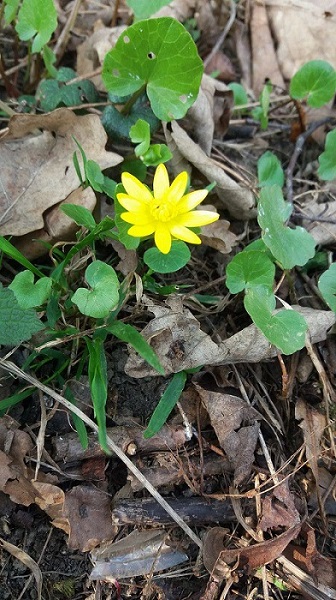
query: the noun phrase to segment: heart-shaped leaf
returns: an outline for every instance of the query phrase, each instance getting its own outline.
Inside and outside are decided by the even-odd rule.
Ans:
[[[296,266],[303,266],[308,260],[314,256],[315,250],[315,242],[313,238],[306,230],[301,227],[297,227],[292,229],[285,224],[292,212],[292,206],[284,201],[280,186],[265,186],[260,193],[258,205],[258,222],[262,230],[262,239],[277,261],[281,264],[284,269],[290,269]]]
[[[138,22],[134,24],[121,34],[114,48],[107,53],[104,62],[102,76],[105,86],[109,92],[125,96],[136,92],[145,86],[153,111],[158,118],[166,121],[182,118],[196,99],[198,93],[203,71],[203,64],[198,54],[196,46],[192,38],[180,22],[170,17],[163,17]]]
[[[16,30],[21,40],[26,41],[33,38],[32,49],[33,54],[41,51],[43,47],[50,39],[57,26],[57,12],[53,0],[23,0],[18,16]]]
[[[226,272],[226,284],[229,290],[233,294],[238,293],[243,290],[255,285],[267,287],[271,290],[274,281],[275,271],[275,266],[265,252],[254,250],[246,250],[236,255],[228,265]]]
[[[143,258],[146,265],[156,273],[162,273],[162,274],[175,272],[185,266],[190,259],[191,254],[187,245],[182,241],[173,241],[170,252],[168,254],[164,254],[155,247],[146,250]]]
[[[292,98],[301,100],[306,99],[308,104],[312,107],[318,108],[322,106],[332,99],[335,93],[336,85],[336,73],[332,65],[325,61],[319,60],[315,60],[305,63],[292,78],[289,91]]]
[[[307,324],[303,316],[299,313],[291,309],[279,311],[277,314],[272,314],[275,308],[276,302],[275,296],[268,290],[261,286],[248,289],[244,301],[244,305],[246,310],[249,314],[257,327],[261,330],[267,339],[282,352],[287,355],[294,353],[304,347],[305,343],[305,335],[308,328]]]
[[[8,287],[13,291],[20,307],[24,309],[27,309],[40,306],[46,302],[50,295],[52,284],[52,279],[48,277],[43,277],[34,284],[34,276],[32,272],[26,269],[25,271],[18,273],[14,278],[12,282]]]
[[[119,301],[119,281],[115,271],[111,266],[101,261],[97,260],[87,267],[85,274],[85,279],[92,289],[79,288],[72,297],[72,302],[76,304],[81,313],[88,316],[96,318],[104,318],[116,307]]]
[[[323,297],[326,302],[333,311],[336,312],[336,263],[333,263],[321,276],[318,282],[318,286]]]

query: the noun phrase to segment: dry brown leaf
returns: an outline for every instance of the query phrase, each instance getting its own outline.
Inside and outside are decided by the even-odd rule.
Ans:
[[[66,241],[73,240],[78,227],[75,222],[66,215],[60,208],[62,204],[69,203],[82,206],[86,208],[92,212],[96,204],[96,197],[94,191],[89,187],[84,189],[79,188],[73,192],[62,202],[58,205],[51,208],[47,213],[44,219],[45,224],[43,229],[35,231],[33,235],[30,233],[15,239],[15,247],[19,250],[28,258],[32,260],[44,255],[47,251],[46,243],[53,245],[59,241]]]
[[[251,34],[252,52],[253,90],[256,97],[258,97],[265,83],[268,79],[275,85],[280,86],[283,90],[285,86],[284,80],[280,71],[276,55],[265,6],[256,2],[252,4],[251,8],[252,12],[251,23]]]
[[[206,389],[200,385],[195,384],[196,389],[209,415],[210,421],[216,433],[220,445],[224,450],[229,459],[231,464],[234,469],[234,481],[235,487],[239,485],[250,475],[254,459],[254,453],[258,439],[259,425],[255,421],[261,418],[258,412],[239,397],[224,393],[216,386],[208,386],[214,389]],[[241,425],[244,420],[244,426]]]
[[[198,143],[207,156],[210,155],[215,127],[215,111],[217,124],[220,122],[221,126],[220,134],[224,135],[228,127],[233,103],[233,93],[225,84],[207,75],[203,75],[197,99],[188,112],[188,122]]]
[[[202,243],[224,254],[228,254],[231,252],[232,248],[237,242],[237,236],[229,230],[230,224],[229,222],[223,219],[219,219],[219,220],[209,225],[203,227],[200,235]],[[214,208],[207,205],[202,205],[202,209],[210,210],[214,210]]]
[[[45,483],[34,480],[33,485],[37,493],[35,498],[35,502],[52,520],[52,525],[65,531],[65,533],[69,534],[69,522],[63,515],[63,510],[65,498],[64,492],[57,486],[49,483]]]
[[[265,0],[266,7],[277,48],[277,57],[283,76],[289,80],[303,64],[311,60],[317,59],[329,61],[336,69],[336,58],[334,41],[336,36],[336,0],[294,0]]]
[[[219,50],[211,57],[210,61],[206,64],[205,71],[208,75],[214,72],[218,73],[215,78],[221,81],[228,82],[235,81],[237,77],[233,64],[228,56],[223,52]]]
[[[295,524],[300,522],[300,516],[295,506],[293,494],[289,491],[288,480],[284,480],[281,484],[277,486],[268,494],[261,497],[262,515],[259,526],[262,531],[266,531],[270,529],[275,529],[282,527],[288,528]]]
[[[317,550],[314,530],[307,524],[305,524],[305,531],[307,535],[306,561],[307,569],[311,576],[321,584],[332,588],[336,591],[336,559],[324,556]]]
[[[308,460],[316,482],[318,483],[318,460],[320,456],[320,443],[322,435],[327,424],[325,416],[309,405],[301,398],[299,398],[296,403],[295,412],[295,418],[300,421],[299,425],[303,432],[306,452],[306,456]]]
[[[336,239],[336,202],[332,201],[325,203],[319,203],[314,201],[304,206],[302,213],[302,219],[305,227],[313,237],[317,245],[318,244],[327,244],[334,243]],[[322,218],[324,221],[314,221],[314,217]],[[305,220],[303,215],[309,216],[309,220]],[[327,223],[329,219],[331,223]]]
[[[255,363],[272,358],[277,355],[277,351],[254,324],[247,327],[218,345],[211,340],[210,336],[200,330],[199,322],[188,309],[183,308],[181,298],[170,296],[166,302],[166,307],[156,306],[152,303],[148,302],[148,310],[154,313],[154,319],[143,329],[142,333],[157,354],[165,370],[166,375],[186,369],[207,365],[223,365],[233,363],[249,362]],[[334,312],[294,306],[293,308],[302,314],[307,321],[312,344],[325,339],[328,331],[336,321],[336,316]],[[137,378],[157,375],[156,371],[153,369],[130,348],[130,355],[125,368],[128,375]]]
[[[71,491],[66,494],[63,512],[64,516],[68,519],[70,528],[68,546],[72,549],[78,549],[83,552],[90,551],[100,543],[105,540],[111,539],[114,534],[111,517],[110,502],[109,495],[95,488],[84,486],[76,486]]]
[[[69,194],[78,188],[78,178],[73,163],[72,156],[76,147],[73,137],[82,145],[88,157],[97,161],[102,169],[119,164],[122,160],[121,156],[105,150],[107,136],[97,115],[78,116],[65,107],[48,114],[40,115],[15,115],[11,118],[7,135],[1,139],[0,146],[2,157],[0,168],[0,178],[2,189],[0,197],[0,235],[13,235],[18,236],[44,228],[43,213],[52,206],[67,198]]]
[[[12,419],[8,417],[4,417],[0,419],[0,470],[1,474],[0,485],[0,490],[9,495],[12,501],[16,503],[28,506],[34,502],[34,490],[30,480],[34,473],[25,464],[24,459],[33,448],[33,444],[29,435],[25,432],[18,429],[18,424]]]
[[[100,68],[102,65],[106,54],[116,43],[121,34],[127,27],[123,25],[111,28],[97,24],[93,33],[87,37],[83,43],[77,48],[77,65],[76,70],[79,76],[86,76]],[[106,92],[106,88],[103,82],[100,74],[90,77],[90,78],[99,91]]]
[[[183,22],[193,16],[194,12],[198,0],[174,0],[167,5],[163,7],[151,16],[151,18],[166,17],[171,17]]]
[[[218,556],[217,552],[226,537],[226,533],[223,533],[222,528],[218,527],[211,529],[205,534],[204,539],[203,553],[205,566],[209,572],[213,572],[221,571],[221,564],[233,565],[240,570],[243,569],[249,573],[258,568],[272,562],[281,555],[287,546],[299,533],[301,528],[301,524],[297,524],[282,534],[272,539],[251,545],[249,547],[230,550],[221,550]]]
[[[210,158],[205,153],[188,135],[176,121],[173,121],[165,127],[169,132],[172,140],[176,145],[180,154],[191,163],[211,182],[216,181],[215,191],[226,209],[236,218],[244,220],[252,218],[256,215],[254,195],[250,189],[241,187],[238,183],[228,176],[222,168]],[[170,148],[173,153],[175,148],[170,146],[170,142],[168,137],[167,142]]]

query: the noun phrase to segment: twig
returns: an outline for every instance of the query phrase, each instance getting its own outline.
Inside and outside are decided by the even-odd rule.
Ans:
[[[72,29],[75,23],[80,6],[82,0],[75,0],[75,1],[68,19],[62,32],[58,39],[54,49],[54,52],[57,57],[57,61],[59,62],[63,55],[71,33],[71,29]]]
[[[230,0],[230,16],[223,31],[209,54],[204,61],[204,67],[206,67],[217,52],[220,48],[224,42],[235,20],[236,16],[236,4],[234,0]]]
[[[304,144],[314,131],[326,123],[330,122],[331,118],[327,117],[315,122],[310,125],[306,131],[299,135],[296,141],[295,147],[288,166],[286,172],[286,178],[287,200],[289,203],[293,204],[294,197],[293,186],[293,172],[299,157],[303,150]]]
[[[150,483],[143,475],[127,456],[115,443],[108,435],[107,438],[107,445],[111,451],[115,453],[135,476],[171,517],[184,531],[196,545],[202,548],[202,542],[200,539],[174,510],[170,506],[168,503]],[[10,361],[0,359],[0,365],[7,371],[30,383],[54,399],[59,402],[69,410],[81,418],[83,422],[87,424],[92,430],[98,433],[98,426],[83,412],[79,408],[72,404],[59,394],[30,375],[25,372]]]

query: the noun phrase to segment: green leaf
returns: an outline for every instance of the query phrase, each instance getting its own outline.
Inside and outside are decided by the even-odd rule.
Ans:
[[[148,426],[143,435],[147,439],[155,435],[162,428],[181,395],[184,388],[187,377],[186,372],[182,371],[181,372],[175,373],[162,396],[149,422]]]
[[[49,79],[47,80],[42,80],[39,85],[36,92],[36,99],[39,103],[42,110],[46,112],[50,112],[54,110],[61,102],[61,91],[59,85],[57,81],[53,79]]]
[[[58,73],[58,71],[54,65],[55,65],[57,59],[55,54],[51,48],[49,46],[45,45],[43,48],[42,53],[43,60],[48,73],[50,77],[55,78],[57,77]]]
[[[91,81],[87,80],[82,81],[67,85],[61,86],[61,101],[67,106],[77,106],[86,103],[94,103],[99,101],[99,95],[94,85]]]
[[[165,374],[164,370],[156,354],[154,351],[142,335],[132,326],[119,321],[115,321],[106,327],[106,331],[111,333],[121,340],[132,345],[136,352],[154,368],[161,374]]]
[[[231,89],[233,93],[234,101],[234,107],[238,109],[241,105],[245,105],[248,104],[249,100],[246,92],[244,88],[241,84],[233,82],[228,84],[229,89]]]
[[[24,41],[33,39],[32,46],[32,52],[36,53],[40,52],[45,44],[50,40],[52,33],[56,30],[57,24],[57,12],[53,0],[23,0],[21,7],[18,14],[18,19],[16,29],[20,39]]]
[[[275,266],[265,253],[255,250],[246,250],[236,255],[227,266],[226,273],[226,284],[229,290],[233,294],[238,293],[252,286],[263,286],[271,290],[274,282],[275,272]]]
[[[150,143],[150,126],[148,122],[142,119],[138,119],[138,120],[130,129],[130,138],[133,143],[138,144],[135,149],[135,155],[138,157],[144,154],[149,149]]]
[[[104,176],[98,163],[88,158],[85,165],[85,172],[86,178],[91,186],[95,191],[102,192],[102,186],[104,183]]]
[[[149,149],[145,152],[141,158],[146,166],[157,166],[161,163],[167,162],[172,158],[172,154],[169,148],[164,144],[154,144],[150,145]]]
[[[146,19],[156,12],[161,8],[169,4],[173,0],[126,0],[126,2],[131,9],[133,10],[134,14],[136,20]]]
[[[32,272],[28,270],[26,270],[17,274],[14,278],[12,282],[8,287],[13,291],[19,305],[23,309],[38,307],[45,303],[50,296],[52,285],[52,279],[48,277],[41,277],[34,285],[34,276]]]
[[[79,438],[79,440],[83,449],[86,450],[88,447],[89,442],[88,435],[85,424],[83,421],[76,413],[72,412],[71,415],[75,428]],[[63,392],[66,399],[70,402],[75,406],[77,406],[77,402],[75,397],[72,391],[68,385]]]
[[[336,178],[336,129],[333,130],[326,135],[325,150],[320,154],[319,159],[319,163],[318,174],[321,179],[326,180],[332,180]]]
[[[292,206],[284,201],[280,186],[266,186],[261,190],[258,205],[258,222],[262,230],[262,239],[277,261],[281,264],[284,269],[290,269],[297,265],[301,266],[314,256],[315,250],[315,242],[313,238],[306,230],[301,227],[297,227],[293,229],[287,227],[286,222],[290,216],[292,211]]]
[[[177,271],[186,265],[190,259],[191,254],[189,249],[185,242],[181,241],[173,241],[170,252],[167,254],[162,253],[155,247],[148,249],[144,254],[143,259],[146,265],[155,272],[165,274]]]
[[[97,260],[88,266],[85,272],[85,279],[92,289],[78,288],[70,300],[76,305],[82,314],[95,318],[104,318],[117,306],[119,299],[119,295],[118,291],[120,286],[116,273],[111,266],[101,261]]]
[[[277,185],[282,188],[284,184],[284,173],[282,168],[281,163],[277,157],[271,152],[267,151],[259,158],[258,163],[258,181],[260,186],[268,186]]]
[[[65,203],[60,206],[60,209],[79,226],[83,226],[89,230],[95,229],[96,224],[95,220],[92,214],[86,207],[72,204],[70,203]]]
[[[6,411],[24,400],[31,395],[32,395],[35,390],[35,387],[30,387],[22,391],[17,392],[14,394],[1,400],[0,401],[0,417],[4,415]]]
[[[5,9],[4,11],[5,23],[9,24],[10,23],[14,20],[18,11],[20,0],[4,0]]]
[[[322,106],[332,99],[335,93],[336,85],[336,73],[334,69],[328,62],[320,60],[314,60],[304,64],[293,77],[290,83],[289,92],[292,98],[301,100],[306,99],[309,106],[317,108]]]
[[[4,237],[0,236],[0,250],[23,266],[24,267],[29,270],[37,276],[40,277],[44,277],[44,274],[38,269],[14,246]]]
[[[89,353],[88,375],[95,416],[99,429],[98,434],[98,438],[101,446],[106,453],[110,453],[107,445],[106,434],[106,414],[105,410],[107,397],[107,368],[106,357],[104,349],[104,342],[102,338],[98,337],[92,340],[85,338]]]
[[[196,99],[198,93],[203,71],[203,65],[191,36],[177,20],[169,17],[164,17],[135,23],[122,33],[115,46],[105,57],[103,68],[102,77],[107,90],[119,94],[133,94],[145,87],[153,111],[158,118],[165,121],[182,118]]]
[[[308,326],[303,316],[299,313],[291,309],[287,309],[282,310],[276,314],[272,314],[276,304],[276,299],[272,292],[262,286],[248,288],[244,301],[244,305],[246,310],[256,325],[273,345],[280,349],[282,353],[289,355],[303,348],[305,344],[305,337]]]
[[[321,276],[318,282],[318,286],[321,293],[325,301],[332,310],[336,313],[336,263],[333,263]]]
[[[5,288],[0,283],[0,345],[5,345],[14,346],[30,339],[36,333],[42,330],[45,326],[37,316],[36,311],[32,309],[25,310],[20,307],[12,290]]]

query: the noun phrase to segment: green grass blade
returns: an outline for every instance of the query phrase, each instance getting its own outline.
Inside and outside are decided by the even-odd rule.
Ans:
[[[146,439],[155,435],[165,423],[170,414],[180,397],[184,388],[187,377],[186,372],[182,371],[181,372],[175,373],[173,377],[162,396],[149,422],[148,426],[143,435]]]
[[[115,321],[107,327],[106,330],[114,335],[119,339],[131,345],[139,354],[139,355],[162,375],[165,375],[164,370],[155,352],[154,351],[142,335],[132,326],[119,321]]]

